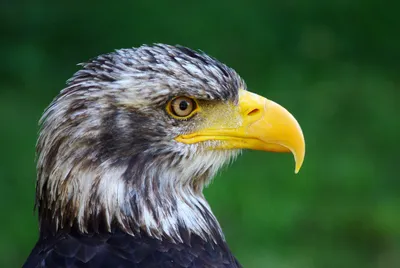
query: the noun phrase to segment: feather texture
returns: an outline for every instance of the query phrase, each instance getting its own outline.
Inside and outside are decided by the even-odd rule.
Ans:
[[[123,49],[97,57],[88,62],[68,81],[66,86],[48,107],[41,120],[41,128],[37,146],[38,159],[37,164],[36,205],[39,213],[40,238],[24,267],[240,267],[227,246],[220,226],[203,195],[202,190],[224,164],[228,163],[239,154],[239,150],[208,150],[212,141],[199,144],[183,144],[174,140],[178,135],[191,132],[211,122],[206,109],[215,113],[218,118],[228,109],[236,110],[239,89],[246,89],[245,84],[235,71],[207,55],[183,47],[158,44],[129,49]],[[165,111],[166,103],[175,96],[191,96],[203,104],[203,116],[195,116],[189,120],[180,120],[172,117]],[[239,123],[232,119],[232,125]]]
[[[83,267],[91,268],[112,267],[127,267],[166,268],[170,267],[183,268],[228,268],[241,267],[237,260],[233,256],[226,244],[222,239],[218,239],[217,243],[211,241],[207,241],[196,235],[184,234],[185,240],[181,243],[176,243],[163,238],[162,240],[151,237],[144,233],[139,235],[132,236],[120,231],[114,231],[113,233],[90,235],[85,235],[72,232],[65,233],[61,233],[54,237],[42,239],[37,244],[31,255],[23,267],[28,268],[51,267],[64,267],[68,268]]]

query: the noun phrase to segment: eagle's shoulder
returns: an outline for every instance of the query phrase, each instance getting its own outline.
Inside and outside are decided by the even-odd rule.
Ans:
[[[45,238],[39,240],[23,267],[105,267],[222,267],[241,267],[228,248],[225,242],[215,243],[211,241],[206,241],[196,235],[191,235],[186,242],[178,243],[171,242],[165,239],[161,240],[142,234],[134,237],[125,233],[116,231],[112,234],[102,235],[87,235],[67,233]]]

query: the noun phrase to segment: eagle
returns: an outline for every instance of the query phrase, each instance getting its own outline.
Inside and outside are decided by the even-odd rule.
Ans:
[[[39,221],[39,239],[22,267],[242,267],[228,247],[221,228],[203,194],[203,189],[224,165],[231,162],[245,149],[293,153],[296,162],[295,173],[299,171],[305,155],[305,143],[302,131],[296,119],[282,106],[247,90],[245,82],[234,70],[203,52],[176,45],[154,44],[119,50],[101,55],[81,64],[81,68],[67,81],[66,86],[46,109],[41,119],[37,148],[36,208]]]

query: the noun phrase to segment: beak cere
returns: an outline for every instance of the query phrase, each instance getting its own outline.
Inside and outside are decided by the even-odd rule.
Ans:
[[[242,124],[236,128],[232,128],[223,124],[210,128],[202,129],[193,133],[178,136],[175,140],[187,144],[191,144],[203,141],[212,140],[218,140],[222,143],[211,149],[249,149],[276,152],[291,152],[294,156],[296,164],[294,173],[298,173],[302,165],[305,154],[305,143],[302,131],[296,119],[284,108],[278,104],[263,97],[245,90],[240,90],[239,95],[239,114]]]

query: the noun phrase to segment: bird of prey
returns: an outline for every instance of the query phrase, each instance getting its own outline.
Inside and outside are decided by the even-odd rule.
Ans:
[[[293,153],[296,163],[296,172],[301,168],[305,152],[305,143],[300,125],[288,111],[276,103],[248,91],[242,78],[232,69],[202,52],[179,46],[156,44],[121,50],[99,56],[83,64],[45,111],[40,123],[41,127],[37,145],[37,165],[36,206],[39,218],[39,239],[23,267],[242,267],[229,249],[220,226],[204,196],[202,191],[221,167],[232,160],[244,149]]]

